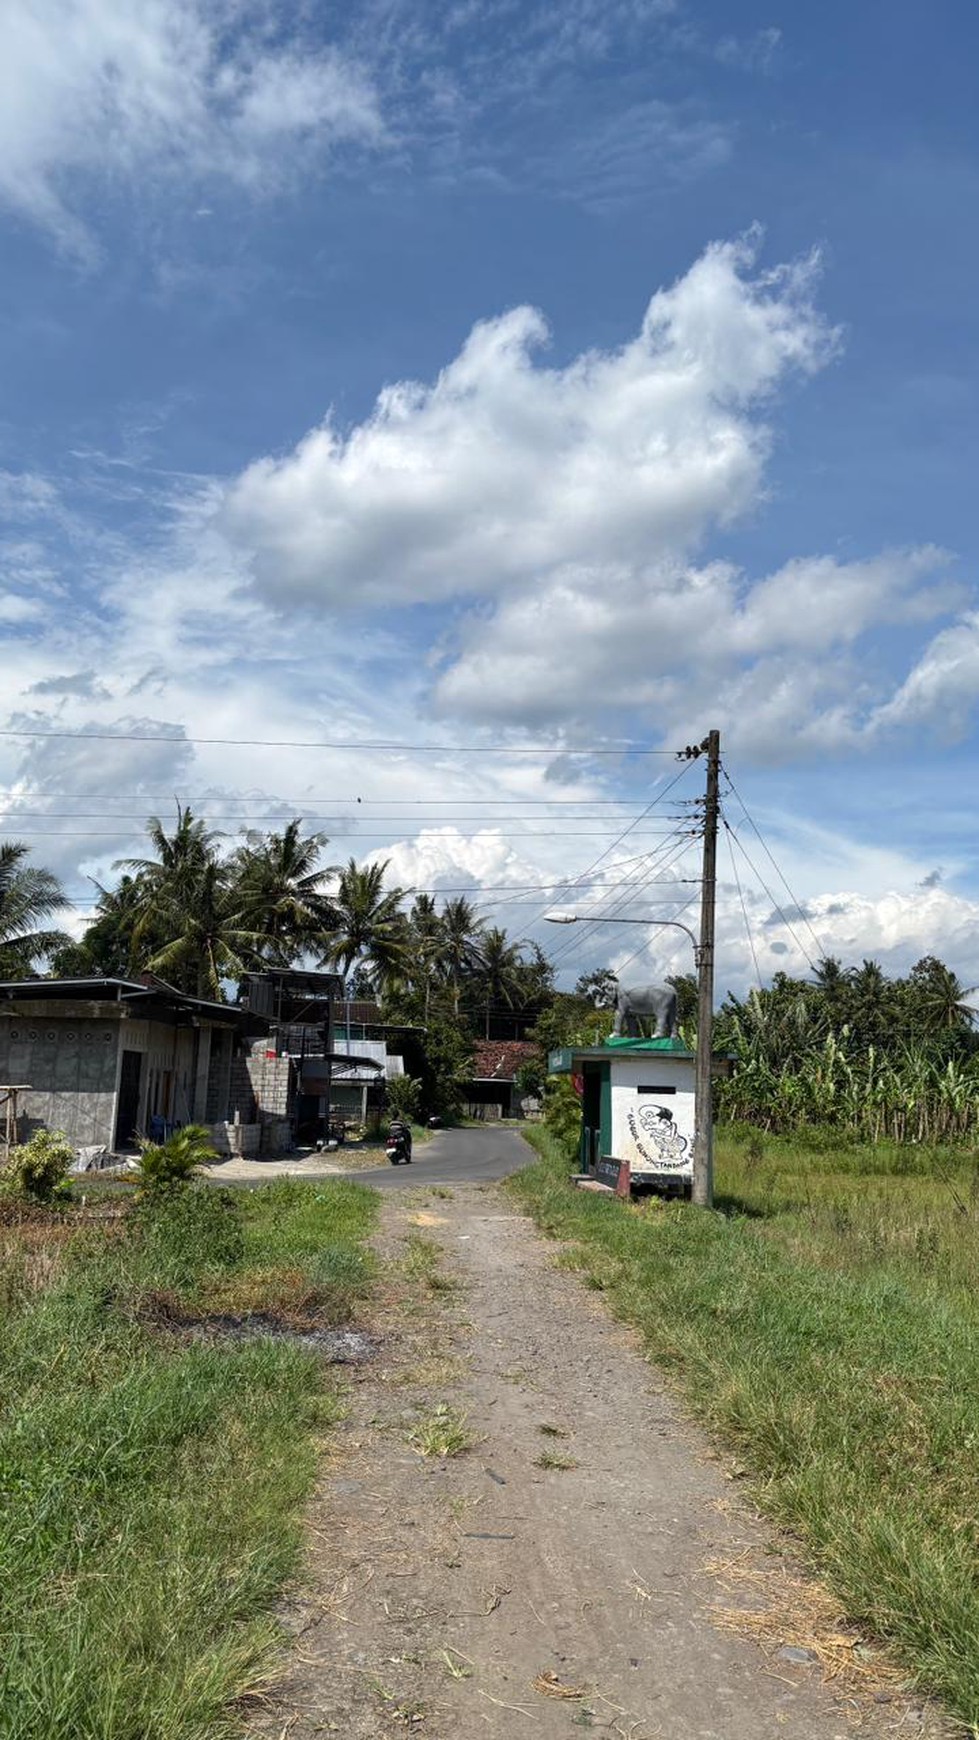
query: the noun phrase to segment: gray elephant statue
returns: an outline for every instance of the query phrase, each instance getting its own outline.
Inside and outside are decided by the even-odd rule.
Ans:
[[[629,987],[619,985],[616,992],[613,1037],[643,1037],[643,1022],[649,1022],[653,1027],[652,1038],[678,1038],[677,997],[676,990],[669,986],[648,985]]]

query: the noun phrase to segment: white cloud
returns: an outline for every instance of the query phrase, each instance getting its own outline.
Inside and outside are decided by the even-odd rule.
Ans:
[[[477,895],[481,886],[531,888],[545,879],[539,865],[517,852],[498,828],[486,827],[467,833],[456,824],[441,828],[425,827],[412,839],[397,840],[368,854],[368,862],[389,861],[389,880],[403,887],[425,889],[470,887]]]
[[[511,587],[536,588],[555,574],[597,566],[639,573],[658,551],[674,559],[699,544],[712,527],[730,522],[757,499],[770,436],[757,411],[792,368],[812,373],[832,354],[835,338],[812,306],[813,262],[751,278],[752,249],[744,243],[712,246],[678,283],[652,297],[639,335],[616,351],[586,353],[564,368],[547,368],[534,359],[549,337],[542,315],[526,306],[480,324],[431,388],[408,381],[385,389],[370,419],[345,434],[328,419],[283,460],[264,459],[249,467],[228,493],[222,524],[247,558],[258,585],[280,601],[350,606],[497,593]]]
[[[484,725],[556,728],[637,713],[663,738],[694,736],[717,723],[736,752],[771,761],[852,748],[922,709],[936,684],[944,694],[967,658],[967,629],[940,634],[925,666],[894,700],[893,657],[877,649],[876,634],[941,618],[968,599],[968,590],[946,578],[951,558],[932,545],[846,560],[826,555],[794,557],[758,581],[721,559],[705,560],[707,545],[764,501],[773,398],[792,373],[810,374],[834,356],[839,338],[814,307],[815,260],[760,273],[753,239],[710,247],[680,280],[652,297],[639,334],[615,350],[586,352],[561,367],[546,364],[548,329],[541,313],[526,306],[479,324],[432,385],[404,381],[384,388],[370,417],[346,431],[330,417],[283,457],[258,459],[226,488],[199,497],[188,523],[199,539],[183,577],[167,586],[171,615],[196,591],[204,549],[229,599],[241,577],[286,620],[296,610],[362,615],[379,607],[469,603],[469,612],[443,619],[429,657],[430,705],[437,714]],[[959,706],[968,706],[968,680],[963,678]]]
[[[953,740],[964,735],[974,717],[979,693],[979,610],[965,612],[957,623],[941,631],[925,649],[900,687],[890,700],[878,709],[873,722],[880,733],[900,728],[929,727],[943,740]]]
[[[273,42],[261,7],[225,0],[9,0],[0,18],[0,198],[55,232],[66,245],[85,254],[92,243],[73,210],[72,177],[94,173],[106,184],[162,175],[171,180],[228,178],[256,189],[273,187],[298,163],[295,148],[322,150],[345,140],[377,145],[384,133],[376,97],[367,75],[332,48],[311,47],[296,36],[284,46]]]
[[[746,37],[728,35],[721,38],[714,44],[713,56],[719,63],[742,71],[766,74],[771,71],[782,44],[783,32],[777,27],[771,26],[757,30],[753,35]]]
[[[725,983],[749,986],[755,980],[755,960],[764,983],[780,970],[802,978],[811,977],[811,964],[822,953],[840,958],[845,965],[858,965],[864,958],[876,959],[890,976],[903,975],[921,957],[931,953],[948,962],[967,984],[979,981],[979,901],[940,887],[870,893],[843,891],[821,893],[805,903],[808,924],[790,909],[785,912],[790,923],[785,924],[761,890],[747,889],[746,898],[756,954],[752,959],[737,891],[729,886],[720,891],[718,907],[718,957]]]

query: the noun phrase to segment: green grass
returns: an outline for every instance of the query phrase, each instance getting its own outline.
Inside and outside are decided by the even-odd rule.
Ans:
[[[569,1243],[561,1259],[606,1293],[613,1310],[641,1328],[651,1357],[673,1374],[693,1407],[734,1449],[767,1513],[795,1532],[854,1617],[894,1643],[906,1662],[970,1724],[979,1724],[979,1414],[979,1217],[970,1165],[938,1155],[916,1157],[914,1172],[888,1173],[886,1150],[802,1153],[788,1141],[751,1143],[734,1136],[719,1141],[716,1196],[724,1211],[711,1214],[680,1204],[635,1208],[570,1189],[567,1165],[546,1129],[527,1132],[540,1159],[511,1183],[547,1231]]]
[[[473,1446],[474,1440],[467,1427],[467,1416],[447,1403],[438,1404],[431,1414],[415,1424],[409,1434],[410,1440],[420,1454],[430,1457],[445,1458],[458,1456]]]
[[[376,1198],[352,1185],[278,1185],[239,1198],[243,1227],[221,1230],[209,1192],[178,1208],[168,1234],[165,1213],[150,1227],[89,1231],[45,1250],[43,1228],[32,1228],[30,1250],[9,1230],[0,1257],[6,1311],[0,1321],[0,1693],[0,1732],[9,1740],[206,1740],[237,1730],[228,1704],[260,1679],[277,1635],[270,1609],[300,1554],[300,1509],[314,1479],[318,1437],[340,1414],[340,1391],[318,1359],[286,1343],[264,1340],[224,1346],[182,1342],[146,1326],[143,1303],[162,1287],[193,1301],[249,1264],[308,1266],[314,1274],[325,1249],[350,1264],[350,1286],[364,1287],[361,1245],[372,1224]],[[234,1205],[225,1208],[230,1228],[237,1224]]]

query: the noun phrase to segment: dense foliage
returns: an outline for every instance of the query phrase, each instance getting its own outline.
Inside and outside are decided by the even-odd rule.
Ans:
[[[741,1000],[729,995],[722,1008],[716,1030],[718,1047],[734,1054],[735,1076],[719,1090],[720,1107],[725,1117],[782,1133],[821,1124],[870,1140],[952,1141],[974,1132],[979,1114],[979,1044],[967,990],[941,961],[925,956],[905,978],[887,978],[873,960],[848,970],[832,957],[822,961],[812,982],[777,975],[772,985]]]
[[[39,1129],[24,1143],[12,1146],[5,1160],[0,1166],[0,1193],[39,1202],[49,1202],[68,1189],[67,1172],[74,1158],[74,1148],[62,1132]]]

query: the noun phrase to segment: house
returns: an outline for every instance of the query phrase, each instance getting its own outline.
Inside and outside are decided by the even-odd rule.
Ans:
[[[540,1055],[536,1044],[525,1040],[482,1040],[475,1043],[472,1076],[465,1089],[469,1117],[491,1120],[523,1116],[522,1098],[515,1086],[515,1077],[523,1064],[536,1060]]]
[[[330,1095],[330,1115],[357,1124],[366,1125],[370,1111],[381,1111],[384,1101],[383,1089],[386,1082],[404,1074],[403,1058],[389,1054],[384,1040],[347,1039],[343,1033],[335,1031],[330,1058],[307,1054],[302,1063],[301,1092],[305,1099],[316,1100],[315,1116],[322,1119],[326,1114],[326,1096]],[[304,1108],[307,1115],[313,1110]]]
[[[385,1082],[404,1073],[402,1057],[389,1054],[383,1035],[386,1028],[377,1005],[367,1001],[343,1002],[343,981],[336,973],[272,968],[244,975],[239,990],[239,1006],[266,1017],[269,1037],[253,1042],[246,1062],[257,1116],[278,1126],[304,1142],[327,1134],[327,1126],[339,1119],[347,1124],[366,1124],[371,1113],[383,1110]],[[365,1039],[368,1028],[378,1036]]]
[[[268,1022],[250,1011],[190,997],[149,974],[140,978],[37,979],[0,983],[0,1084],[21,1084],[18,1100],[18,1137],[23,1139],[38,1126],[63,1131],[76,1147],[101,1147],[111,1152],[132,1151],[140,1134],[162,1137],[171,1127],[192,1122],[206,1125],[219,1152],[258,1152],[261,1136],[245,1064],[248,1034],[267,1027]]]

